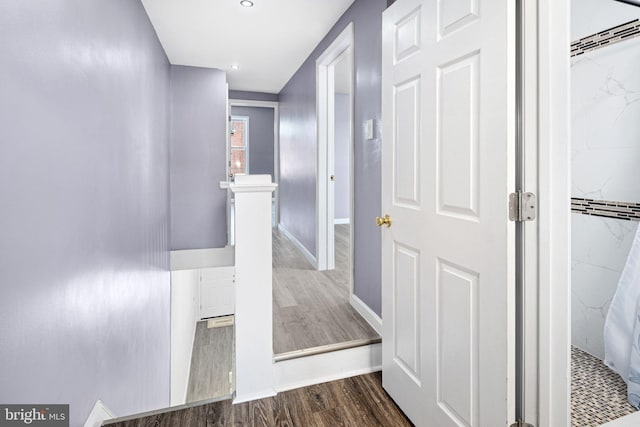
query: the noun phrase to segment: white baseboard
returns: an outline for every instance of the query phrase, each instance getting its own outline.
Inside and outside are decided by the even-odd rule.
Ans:
[[[237,404],[255,400],[271,397],[275,396],[277,394],[276,390],[268,390],[263,392],[257,393],[247,394],[240,396],[235,396],[233,400],[233,404]]]
[[[115,415],[107,408],[101,400],[97,400],[93,408],[84,424],[84,427],[100,427],[104,421],[114,419]]]
[[[281,232],[300,250],[307,260],[311,263],[313,267],[317,269],[317,262],[316,257],[314,257],[308,249],[295,237],[281,224],[278,224],[278,228],[280,232]]]
[[[307,386],[369,373],[381,370],[382,362],[382,345],[378,343],[348,349],[281,361],[274,364],[275,388],[279,392]]]
[[[350,218],[334,218],[334,223],[335,225],[344,224],[350,224]]]
[[[382,335],[382,319],[372,310],[359,298],[354,294],[350,294],[350,304],[369,324],[381,337]]]

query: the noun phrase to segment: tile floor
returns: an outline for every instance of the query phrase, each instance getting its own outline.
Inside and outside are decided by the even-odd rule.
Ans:
[[[572,347],[571,358],[572,380],[571,393],[572,427],[595,427],[635,412],[634,408],[627,402],[626,385],[620,376],[605,366],[601,360],[575,347]]]

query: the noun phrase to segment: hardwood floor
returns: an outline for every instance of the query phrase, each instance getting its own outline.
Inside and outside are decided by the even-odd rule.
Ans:
[[[276,355],[317,347],[359,340],[379,340],[379,336],[370,326],[351,306],[349,301],[350,254],[349,237],[349,225],[336,225],[336,270],[317,272],[292,242],[275,228],[273,234],[273,317],[274,351]]]
[[[187,403],[231,395],[233,386],[230,382],[229,372],[234,370],[233,366],[235,350],[234,335],[234,326],[207,328],[207,321],[201,321],[197,323],[186,399]]]
[[[174,426],[187,427],[239,426],[255,427],[262,426],[312,427],[319,426],[335,427],[340,426],[369,427],[399,427],[412,425],[382,388],[380,373],[374,373],[283,392],[274,397],[233,405],[227,400],[113,424],[105,424],[115,427],[170,427]]]

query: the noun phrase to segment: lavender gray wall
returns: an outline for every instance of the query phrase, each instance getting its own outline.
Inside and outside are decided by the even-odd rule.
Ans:
[[[335,25],[285,86],[279,94],[280,110],[280,213],[281,222],[311,253],[315,254],[316,180],[316,110],[315,61],[350,22],[354,22],[355,36],[354,62],[356,71],[355,82],[354,142],[355,146],[354,170],[355,192],[354,214],[355,218],[354,230],[355,236],[354,281],[355,293],[377,314],[381,313],[381,282],[379,266],[380,254],[380,233],[373,220],[380,210],[380,139],[364,140],[364,122],[368,119],[374,119],[379,126],[381,115],[381,26],[382,12],[387,6],[386,0],[356,0]],[[376,139],[380,132],[377,128],[375,133]]]
[[[229,90],[229,98],[231,99],[246,100],[265,101],[269,101],[278,102],[278,94],[266,93],[259,92],[243,91]]]
[[[262,107],[231,107],[231,115],[245,116],[249,117],[249,174],[270,174],[273,181],[274,177],[274,109]]]
[[[225,180],[226,170],[226,74],[221,70],[171,65],[171,129],[170,136],[171,156],[171,250],[224,247],[226,243],[226,192],[219,188],[219,182]]]
[[[350,108],[349,95],[345,94],[335,93],[334,122],[335,140],[335,165],[334,165],[336,180],[334,184],[334,217],[340,219],[350,218],[350,173],[349,169],[350,165]]]
[[[170,298],[168,238],[169,221],[168,142],[169,64],[139,0],[81,0],[31,1],[10,0],[0,1],[0,199],[3,203],[0,212],[0,403],[70,403],[71,427],[82,426],[96,400],[101,398],[118,416],[160,407],[169,404],[170,334],[169,309]]]

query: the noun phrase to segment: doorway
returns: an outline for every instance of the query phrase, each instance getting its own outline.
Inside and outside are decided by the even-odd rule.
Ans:
[[[318,122],[317,205],[316,228],[317,238],[316,257],[312,256],[283,226],[274,232],[273,258],[274,298],[274,352],[276,361],[377,343],[381,338],[355,307],[353,284],[353,246],[354,212],[353,191],[354,149],[353,136],[354,82],[353,24],[349,24],[316,61],[317,107]]]
[[[572,0],[571,19],[571,221],[571,425],[583,427],[599,426],[636,412],[640,401],[640,381],[633,372],[640,372],[640,352],[634,344],[640,331],[636,317],[637,307],[640,300],[640,283],[636,278],[636,266],[640,260],[640,240],[638,224],[640,220],[640,189],[637,163],[640,158],[640,129],[636,121],[640,110],[635,104],[640,98],[639,56],[640,52],[640,7],[614,0]]]
[[[353,260],[353,158],[353,83],[354,79],[353,52],[353,24],[349,24],[317,60],[316,65],[318,132],[317,199],[317,215],[316,232],[317,236],[316,261],[318,270],[334,270],[336,265],[336,226],[339,232],[338,239],[348,236],[349,256]],[[352,277],[350,277],[350,292],[353,293]]]
[[[228,181],[232,181],[236,173],[270,175],[272,182],[279,183],[279,104],[275,101],[266,101],[235,99],[229,99],[229,110],[230,116],[227,144],[228,161],[227,166]],[[227,206],[229,245],[234,245],[234,202],[231,191],[228,191]],[[272,203],[272,227],[276,226],[279,220],[279,193],[277,187],[273,194]],[[244,144],[240,141],[244,138]]]

